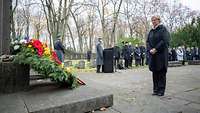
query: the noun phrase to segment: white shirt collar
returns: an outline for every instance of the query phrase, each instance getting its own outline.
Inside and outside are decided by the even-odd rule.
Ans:
[[[154,25],[152,29],[156,29],[157,27],[161,25],[162,24],[158,24],[158,25],[154,27]]]

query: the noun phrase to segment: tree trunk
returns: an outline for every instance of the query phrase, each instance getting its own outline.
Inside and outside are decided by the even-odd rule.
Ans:
[[[71,29],[68,23],[67,22],[67,27],[69,31],[72,42],[73,48],[76,53],[76,49],[74,39]]]
[[[70,8],[70,12],[72,16],[72,17],[74,20],[77,31],[78,36],[79,46],[80,52],[84,51],[83,50],[83,43],[80,31],[80,28],[78,24],[78,20],[77,22],[78,19],[76,19],[75,15],[71,10]]]

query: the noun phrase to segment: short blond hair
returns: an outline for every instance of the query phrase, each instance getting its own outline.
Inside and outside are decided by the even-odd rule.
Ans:
[[[158,21],[161,22],[161,19],[159,15],[155,15],[151,17],[151,21],[153,18],[160,20]]]

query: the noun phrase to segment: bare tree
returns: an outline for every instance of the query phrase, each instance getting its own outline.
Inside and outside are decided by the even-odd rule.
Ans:
[[[113,5],[113,25],[111,35],[111,44],[109,45],[114,45],[116,42],[116,35],[115,37],[116,31],[116,27],[119,14],[122,4],[122,0],[111,0],[111,1]]]
[[[79,15],[82,13],[78,12],[77,12],[79,8],[80,10],[81,6],[79,6],[75,8],[73,12],[70,8],[70,12],[74,21],[75,24],[78,37],[79,47],[79,49],[82,53],[83,49],[83,41],[82,37],[81,30],[84,25],[83,21],[81,21],[81,18],[80,20]]]
[[[39,39],[40,35],[42,31],[45,27],[45,23],[43,14],[42,10],[38,10],[37,14],[34,16],[33,15],[31,20],[35,29],[36,34],[35,38],[38,39]]]
[[[23,1],[23,8],[22,8],[24,19],[25,17],[25,21],[26,25],[25,23],[26,27],[26,30],[25,31],[26,37],[29,37],[29,33],[31,20],[30,21],[31,17],[31,11],[30,7],[34,4],[33,2],[35,1],[32,0],[27,0]]]
[[[67,23],[67,27],[71,38],[72,46],[73,46],[73,50],[76,52],[76,46],[75,45],[74,37],[72,31],[68,23]],[[67,41],[70,42],[70,41]],[[69,39],[68,39],[69,40]]]
[[[127,26],[129,30],[129,37],[133,37],[133,31],[134,27],[133,29],[131,18],[132,20],[133,16],[134,18],[137,13],[135,12],[137,11],[136,8],[137,4],[136,0],[133,1],[129,0],[125,0],[124,5],[124,11],[122,13],[125,17],[126,21],[125,19],[126,22],[124,23],[127,23]]]
[[[94,37],[95,37],[94,35],[95,31],[94,33],[95,27],[95,21],[98,21],[94,19],[96,18],[95,11],[93,10],[95,10],[93,7],[91,11],[91,7],[88,13],[88,23],[87,27],[88,25],[88,30],[89,44],[89,50],[92,51],[92,48],[94,44]]]
[[[14,16],[14,14],[18,5],[18,0],[17,0],[13,1],[13,2],[11,16],[11,31],[13,41],[15,39],[16,39],[15,25]]]
[[[73,2],[73,0],[59,0],[59,5],[57,10],[55,6],[55,1],[51,0],[41,0],[41,1],[43,8],[44,13],[47,21],[47,26],[50,37],[51,48],[52,47],[53,49],[53,38],[57,38],[55,37],[59,34],[61,34],[63,41],[65,37],[65,33],[68,19],[69,15],[69,10],[72,6]]]
[[[14,19],[16,20],[14,22],[16,23],[15,26],[16,39],[17,37],[20,38],[22,36],[25,28],[25,23],[26,25],[25,20],[23,13],[23,10],[21,9],[16,9]]]

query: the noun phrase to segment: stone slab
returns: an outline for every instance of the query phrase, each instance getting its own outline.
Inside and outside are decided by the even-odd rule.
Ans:
[[[64,64],[65,67],[73,66],[72,61],[65,61]]]
[[[168,63],[168,67],[177,67],[182,66],[182,62],[180,61],[169,61]]]
[[[20,110],[24,108],[25,105],[26,107],[27,112],[18,112],[21,113],[82,113],[87,112],[104,107],[108,107],[113,105],[113,95],[87,86],[81,86],[77,88],[72,90],[64,88],[59,88],[58,86],[54,85],[49,85],[47,86],[42,86],[36,87],[26,92],[22,92],[17,94],[19,98],[10,97],[14,99],[13,100],[12,103],[17,106],[15,109]],[[1,104],[0,107],[0,111],[6,111],[4,112],[0,112],[3,113],[8,113],[7,111],[11,110],[12,107],[9,106],[10,103],[9,95],[8,97],[4,95],[3,95],[1,96],[0,97]],[[2,96],[4,96],[4,100],[2,104],[2,102]],[[12,111],[14,112],[8,112],[11,113],[16,113],[16,111]],[[15,102],[17,101],[22,101],[21,103]],[[3,106],[7,106],[9,107],[1,107]]]
[[[200,60],[190,60],[189,62],[188,60],[188,65],[200,65]]]
[[[9,94],[5,95],[0,95],[0,103],[1,101],[0,108],[0,112],[3,113],[28,113],[25,105],[23,101],[20,97],[19,94]]]

